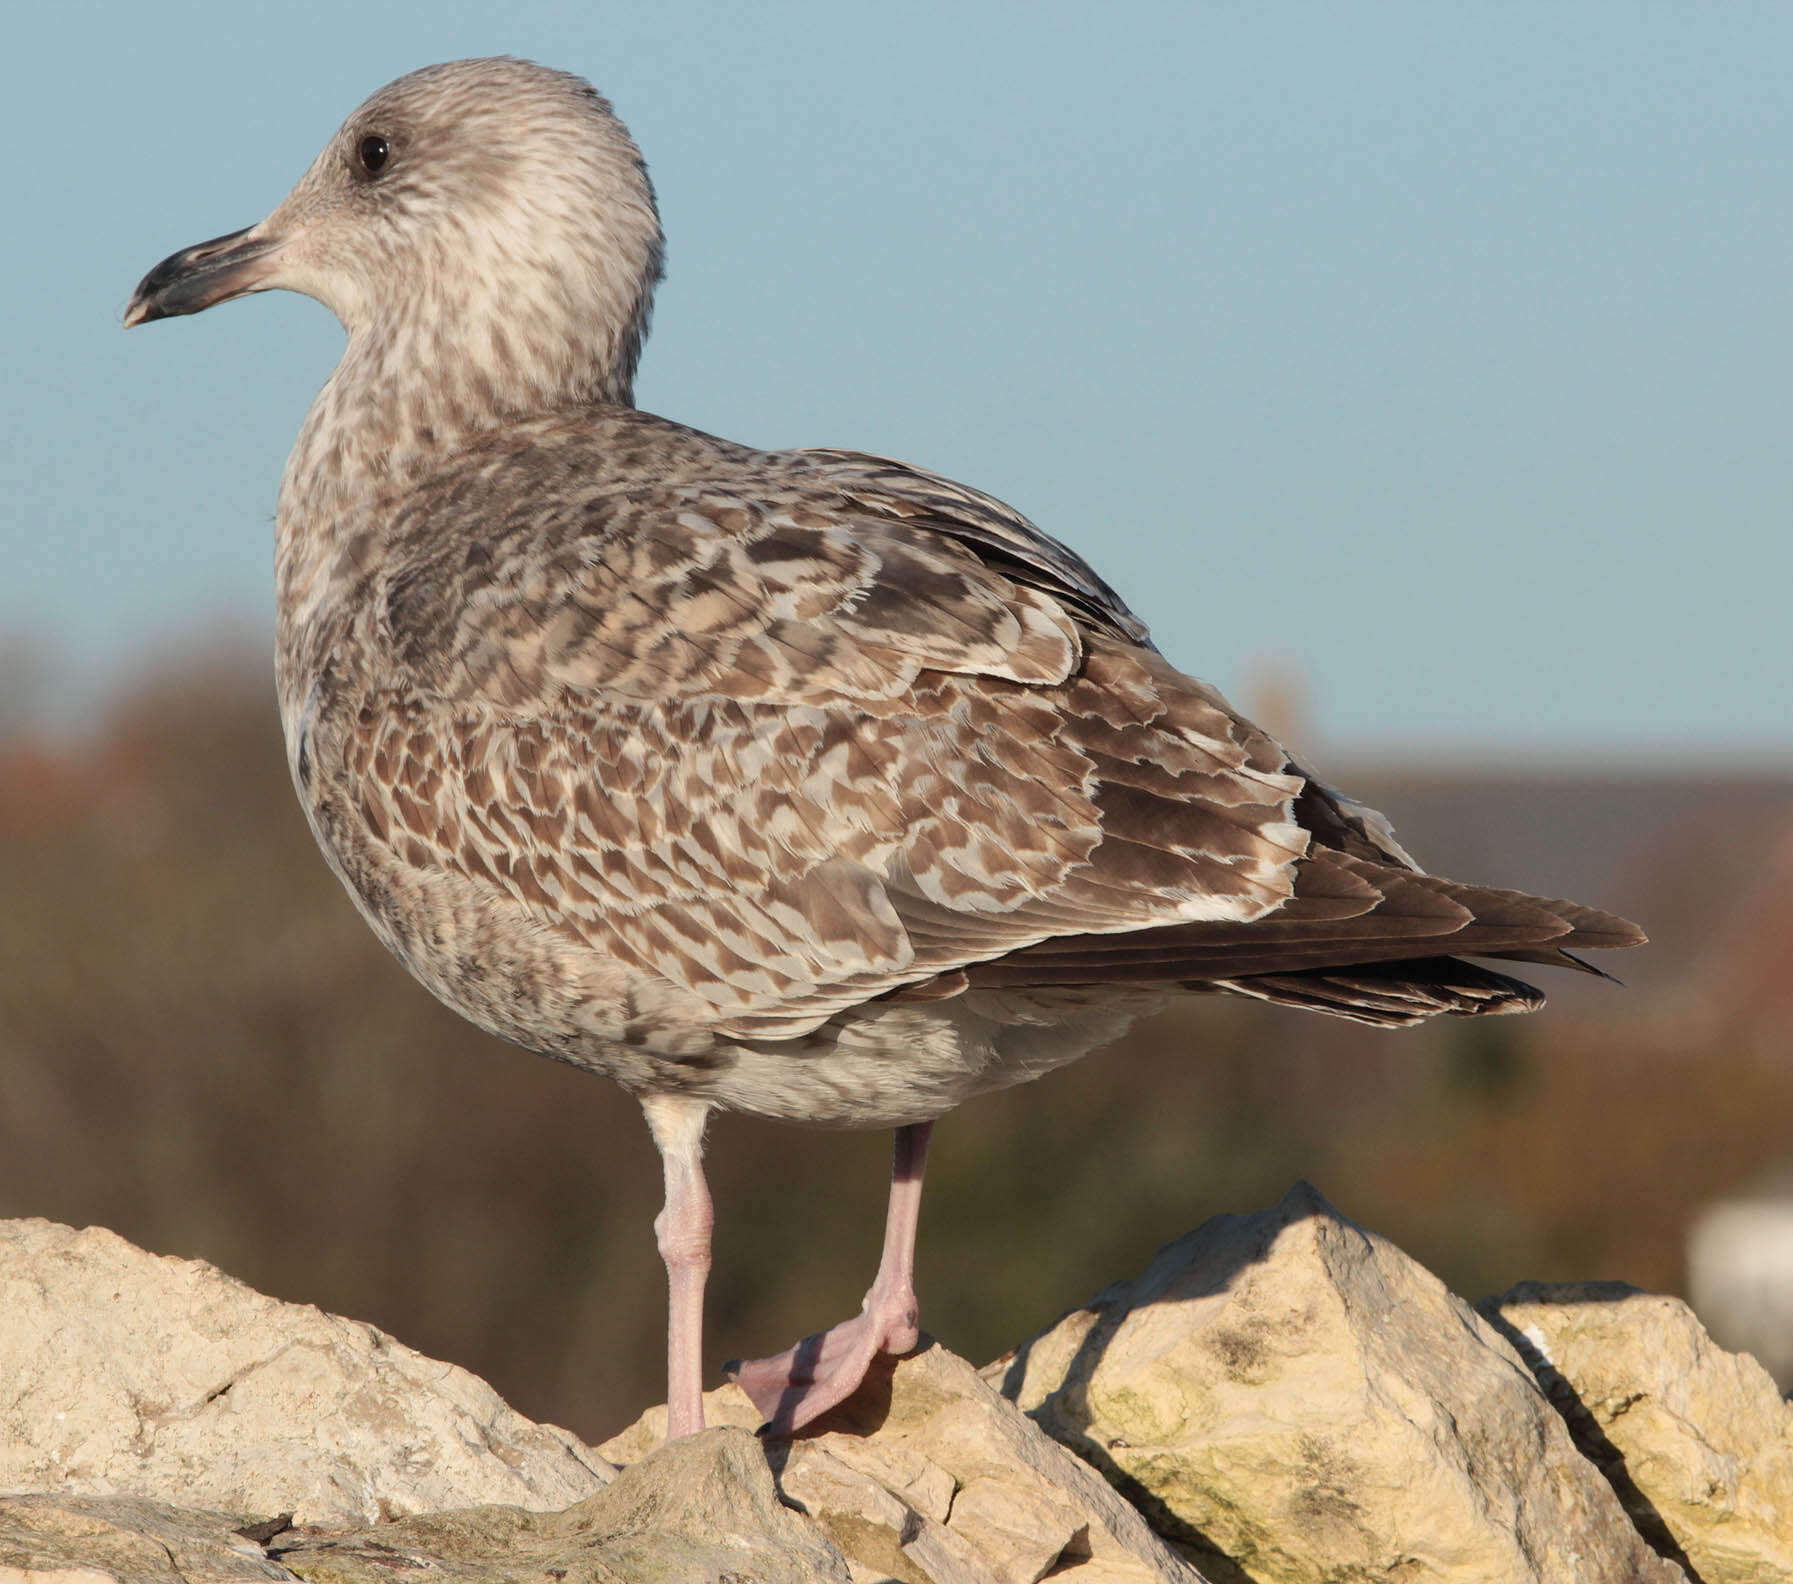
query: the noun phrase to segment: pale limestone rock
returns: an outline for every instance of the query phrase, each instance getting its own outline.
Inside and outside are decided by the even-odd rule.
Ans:
[[[259,1296],[201,1263],[149,1257],[105,1232],[0,1222],[0,1490],[46,1474],[62,1495],[0,1499],[0,1584],[416,1584],[653,1584],[657,1582],[899,1584],[1200,1584],[1133,1506],[1040,1427],[1097,1463],[1222,1584],[1289,1584],[1360,1577],[1523,1584],[1669,1584],[1683,1573],[1651,1552],[1504,1340],[1396,1249],[1345,1222],[1304,1184],[1273,1212],[1217,1219],[1164,1251],[1137,1283],[1119,1285],[983,1375],[937,1346],[877,1370],[861,1393],[792,1442],[760,1443],[752,1404],[732,1385],[708,1395],[709,1432],[665,1448],[662,1408],[601,1449],[629,1467],[606,1488],[609,1464],[569,1436],[522,1421],[471,1375],[421,1358],[369,1328]],[[1488,1311],[1529,1356],[1647,1534],[1708,1584],[1752,1584],[1793,1576],[1793,1414],[1754,1363],[1716,1350],[1683,1305],[1616,1286],[1515,1290]],[[241,1519],[298,1509],[298,1522],[263,1547],[235,1531]],[[203,1512],[102,1492],[158,1488]],[[511,1504],[421,1513],[487,1499],[495,1480]]]
[[[649,1407],[632,1425],[595,1447],[596,1455],[619,1468],[635,1464],[652,1453],[664,1443],[668,1424],[668,1411],[665,1404]],[[730,1382],[704,1394],[704,1416],[707,1427],[730,1426],[754,1432],[762,1422],[762,1418],[742,1389]]]
[[[766,1446],[787,1499],[800,1504],[868,1578],[892,1578],[924,1584],[1029,1584],[1049,1573],[1072,1584],[1199,1584],[1202,1576],[1154,1535],[1142,1517],[1097,1475],[1003,1399],[963,1360],[935,1345],[879,1369],[860,1393],[791,1442]],[[611,1460],[632,1466],[664,1436],[665,1410],[659,1407],[598,1450]],[[730,1384],[706,1395],[706,1418],[710,1424],[753,1426],[759,1418],[744,1394]]]
[[[251,1584],[273,1579],[321,1584],[623,1584],[851,1584],[847,1562],[814,1524],[781,1503],[760,1443],[741,1430],[717,1429],[664,1448],[588,1499],[556,1514],[498,1505],[413,1517],[358,1530],[303,1529],[275,1534],[264,1549],[231,1532],[229,1517],[178,1510],[139,1499],[0,1498],[0,1579],[9,1567],[21,1575],[7,1584]]]
[[[1777,1584],[1793,1578],[1793,1410],[1757,1359],[1716,1347],[1688,1305],[1673,1297],[1644,1293],[1623,1283],[1522,1284],[1483,1305],[1530,1363],[1587,1456],[1605,1471],[1639,1528],[1671,1556],[1678,1549],[1704,1584]]]
[[[1459,1298],[1387,1242],[1345,1221],[1306,1183],[1270,1212],[1217,1218],[1162,1251],[1137,1281],[1114,1286],[991,1371],[1018,1405],[1146,1505],[1156,1524],[1222,1577],[1302,1584],[1356,1577],[1494,1584],[1667,1584],[1684,1574],[1649,1550],[1510,1347]]]
[[[951,1527],[981,1555],[990,1559],[1001,1575],[1034,1583],[1059,1563],[1086,1526],[1076,1508],[1036,1487],[1013,1480],[986,1476],[972,1480],[956,1496]]]
[[[813,1519],[848,1558],[854,1580],[897,1579],[907,1584],[1002,1584],[1007,1576],[994,1573],[970,1542],[947,1529],[942,1521],[920,1514],[877,1480],[810,1443],[791,1448],[779,1480],[784,1499]]]
[[[0,1584],[111,1584],[115,1580],[151,1581],[155,1584],[180,1584],[183,1580],[213,1584],[263,1584],[269,1580],[292,1581],[295,1575],[268,1559],[262,1546],[232,1531],[237,1520],[224,1515],[179,1509],[139,1497],[66,1497],[27,1495],[0,1498]]]
[[[104,1229],[75,1230],[43,1220],[0,1221],[0,1492],[135,1495],[241,1514],[295,1513],[300,1523],[354,1523],[495,1501],[540,1509],[562,1508],[603,1487],[611,1469],[569,1432],[526,1420],[466,1370],[422,1356],[370,1326],[265,1297],[203,1262],[150,1255]]]
[[[562,1517],[610,1536],[602,1550],[628,1584],[675,1583],[731,1575],[754,1584],[809,1584],[850,1578],[846,1561],[815,1524],[782,1503],[761,1442],[748,1431],[722,1426],[662,1447],[619,1475],[612,1485]],[[497,1547],[491,1560],[501,1564],[509,1551]]]

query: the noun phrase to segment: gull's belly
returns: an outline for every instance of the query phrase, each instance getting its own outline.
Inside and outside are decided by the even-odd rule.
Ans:
[[[290,755],[304,811],[323,854],[377,937],[431,993],[473,1024],[513,1044],[606,1075],[636,1094],[677,1092],[705,1098],[721,1108],[791,1122],[842,1128],[894,1126],[938,1117],[973,1095],[1027,1081],[1120,1037],[1137,1013],[1161,1002],[1162,992],[1059,990],[1021,994],[977,992],[938,1002],[871,1001],[793,1039],[740,1041],[715,1032],[725,1014],[700,996],[594,947],[588,939],[491,884],[445,868],[409,863],[372,829],[326,720],[300,709],[288,713]]]
[[[1029,1081],[1112,1043],[1128,1031],[1136,1017],[1164,1004],[1165,992],[1093,989],[1019,997],[986,991],[912,1006],[874,1003],[836,1018],[806,1039],[735,1046],[733,1061],[713,1092],[723,1107],[779,1120],[833,1127],[878,1128],[932,1121],[972,1097]]]

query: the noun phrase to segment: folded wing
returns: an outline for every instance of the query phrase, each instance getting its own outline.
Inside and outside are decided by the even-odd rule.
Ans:
[[[555,462],[556,498],[512,488],[505,457],[480,458],[410,500],[377,595],[383,631],[406,685],[364,707],[351,753],[370,831],[409,863],[459,871],[564,935],[697,996],[720,1037],[789,1038],[876,996],[1086,983],[1224,981],[1434,955],[1628,943],[1636,932],[1602,914],[1418,875],[1378,817],[1325,790],[1206,686],[1179,673],[1150,647],[1143,627],[1083,561],[994,500],[891,462],[844,453],[750,453],[630,412],[623,437],[585,427],[531,435],[530,467]],[[495,504],[522,497],[532,510],[510,518]],[[633,442],[638,477],[617,458]]]

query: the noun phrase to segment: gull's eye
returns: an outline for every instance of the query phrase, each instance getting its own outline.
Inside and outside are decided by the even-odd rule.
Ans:
[[[357,149],[357,156],[362,170],[369,176],[378,176],[387,164],[391,153],[388,139],[378,135],[370,135],[361,139]]]

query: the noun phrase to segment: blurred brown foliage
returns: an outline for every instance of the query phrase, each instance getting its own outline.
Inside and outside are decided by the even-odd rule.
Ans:
[[[663,1280],[650,1229],[660,1190],[657,1162],[635,1106],[609,1085],[494,1043],[437,1005],[378,948],[316,853],[295,804],[263,668],[238,661],[150,682],[86,745],[51,748],[17,735],[0,750],[0,1214],[105,1224],[155,1251],[203,1256],[265,1291],[364,1318],[487,1377],[524,1412],[600,1439],[663,1394]],[[1783,1160],[1793,1100],[1793,777],[1487,776],[1375,767],[1338,779],[1388,810],[1432,867],[1467,878],[1566,892],[1640,917],[1661,944],[1617,963],[1631,990],[1545,973],[1560,1003],[1539,1017],[1451,1023],[1393,1035],[1246,1003],[1194,998],[1114,1049],[1037,1085],[970,1104],[938,1130],[919,1259],[925,1324],[967,1356],[992,1357],[1212,1213],[1267,1205],[1302,1175],[1473,1297],[1523,1278],[1615,1277],[1673,1290],[1689,1215]],[[720,1119],[711,1132],[718,1229],[709,1318],[711,1372],[731,1353],[770,1351],[855,1310],[876,1261],[889,1140]]]

